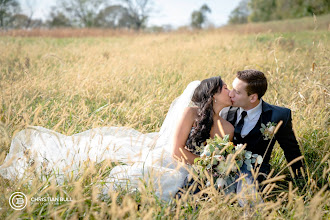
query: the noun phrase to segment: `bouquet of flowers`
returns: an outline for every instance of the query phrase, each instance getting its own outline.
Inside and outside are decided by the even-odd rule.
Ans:
[[[200,157],[196,158],[192,167],[194,171],[200,178],[204,178],[208,175],[212,177],[207,181],[206,186],[210,185],[210,179],[214,181],[214,184],[217,189],[223,189],[226,187],[230,188],[226,190],[232,190],[233,184],[231,184],[235,182],[235,178],[239,175],[240,169],[243,165],[245,163],[249,171],[253,168],[253,164],[262,164],[263,159],[260,155],[256,154],[252,154],[252,152],[244,150],[245,145],[241,144],[236,145],[229,141],[229,135],[225,135],[223,139],[216,135],[213,139],[207,139],[205,147],[203,144],[199,149],[200,153]]]

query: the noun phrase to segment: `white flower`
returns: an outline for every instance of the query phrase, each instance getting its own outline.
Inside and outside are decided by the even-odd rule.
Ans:
[[[219,165],[216,167],[216,170],[220,173],[218,174],[222,174],[226,173],[227,169],[227,165],[225,161],[220,161]]]
[[[220,177],[220,178],[217,179],[216,183],[217,187],[222,189],[223,188],[226,186],[227,186],[227,184],[226,180]]]
[[[215,155],[214,158],[218,161],[224,161],[225,159],[223,155]]]
[[[238,144],[235,146],[235,150],[238,151],[245,145],[241,144]]]
[[[270,126],[272,127],[268,128],[268,132],[271,134],[273,134],[275,129],[275,126]]]

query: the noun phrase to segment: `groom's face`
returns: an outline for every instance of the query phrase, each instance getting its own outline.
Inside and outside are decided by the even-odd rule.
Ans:
[[[232,106],[237,107],[241,107],[246,110],[249,109],[250,103],[250,99],[246,91],[247,83],[237,78],[236,77],[232,84],[233,88],[230,92],[229,95],[231,98],[232,102]]]

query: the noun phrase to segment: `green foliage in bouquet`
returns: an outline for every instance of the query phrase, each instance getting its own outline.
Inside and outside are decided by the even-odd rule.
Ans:
[[[239,176],[240,170],[244,162],[249,170],[253,169],[253,164],[262,164],[263,159],[260,155],[256,154],[252,154],[252,152],[244,150],[245,145],[241,144],[236,145],[229,141],[229,135],[226,135],[222,138],[216,135],[213,139],[208,139],[205,146],[200,146],[200,157],[196,158],[192,167],[194,171],[198,176],[200,178],[205,180],[207,186],[211,184],[212,180],[217,189],[225,189],[230,191],[234,190],[234,181]],[[206,178],[209,176],[210,178]]]

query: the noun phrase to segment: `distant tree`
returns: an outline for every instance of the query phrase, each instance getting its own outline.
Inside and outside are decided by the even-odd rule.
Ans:
[[[310,15],[313,14],[319,15],[323,14],[327,14],[330,13],[330,1],[328,0],[309,0],[310,4],[308,6],[307,10]]]
[[[8,25],[11,29],[12,28],[18,29],[25,28],[28,21],[28,16],[24,15],[26,14],[22,14],[18,13],[20,14],[16,14],[12,16],[12,20],[10,24]]]
[[[59,11],[57,11],[55,7],[53,7],[49,16],[49,18],[46,23],[47,23],[47,26],[51,28],[54,27],[72,27],[70,19],[65,16],[63,12]]]
[[[201,8],[197,11],[193,11],[191,15],[191,26],[194,28],[201,29],[204,23],[205,24],[207,22],[207,18],[206,14],[211,12],[211,9],[205,4],[201,6]]]
[[[317,15],[326,14],[330,12],[330,5],[329,0],[277,0],[276,3],[276,19],[299,18],[297,17],[312,16],[313,14]]]
[[[250,5],[252,12],[250,16],[249,15],[249,20],[253,22],[263,21],[267,21],[274,20],[275,17],[273,12],[276,11],[276,0],[252,0],[250,1]]]
[[[51,11],[48,22],[49,26],[68,26],[69,22],[71,26],[84,27],[95,27],[118,28],[132,28],[138,30],[144,28],[146,25],[147,20],[152,10],[151,1],[149,0],[117,0],[117,5],[111,5],[107,4],[107,0],[61,0],[57,7],[56,13]]]
[[[116,28],[130,28],[134,27],[135,23],[133,19],[130,16],[128,10],[124,7],[120,5],[113,5],[107,7],[99,12],[98,16],[96,18],[96,25],[97,27]]]
[[[60,12],[62,13],[64,17],[65,17],[71,20],[70,21],[71,25],[75,26],[84,27],[91,27],[95,26],[96,22],[96,18],[101,10],[106,7],[107,3],[107,1],[103,0],[61,0],[58,7]]]
[[[254,22],[263,21],[278,20],[292,18],[297,18],[306,16],[319,15],[330,13],[330,7],[329,0],[250,0],[249,5],[251,9],[251,13],[248,20]]]
[[[150,0],[122,0],[120,1],[124,4],[122,5],[127,9],[128,15],[128,20],[133,21],[133,28],[137,30],[138,30],[142,29],[146,27],[147,20],[149,16],[153,9],[152,4]]]
[[[25,29],[27,26],[28,23],[29,28],[39,28],[45,26],[45,25],[41,19],[30,19],[29,16],[25,15],[26,14],[17,13],[12,16],[11,19],[10,23],[8,23],[7,28],[12,29]]]
[[[250,0],[242,0],[236,8],[230,13],[229,18],[229,23],[232,24],[239,24],[246,23],[248,22],[248,18],[251,12],[250,7],[249,9],[249,4]]]
[[[13,16],[20,11],[20,7],[18,1],[16,0],[0,0],[0,28],[4,29],[5,28],[11,23],[13,22]]]
[[[33,20],[33,16],[35,11],[35,6],[37,5],[35,1],[36,0],[25,0],[27,11],[26,10],[27,14],[26,15],[27,19],[25,23],[25,26],[23,28],[29,29],[27,28],[32,28],[34,27],[31,27],[36,25],[35,20]]]

